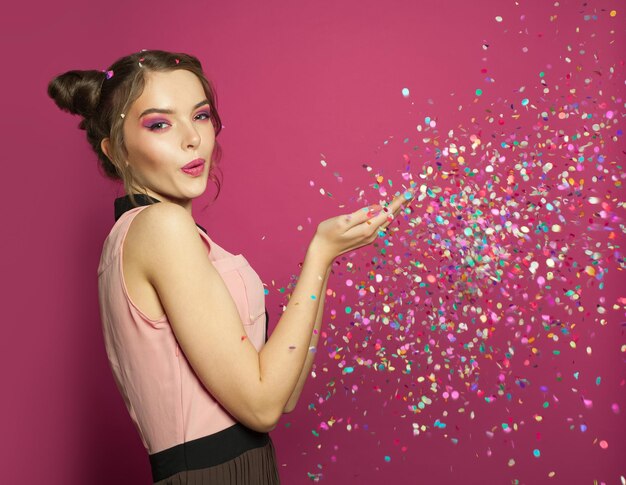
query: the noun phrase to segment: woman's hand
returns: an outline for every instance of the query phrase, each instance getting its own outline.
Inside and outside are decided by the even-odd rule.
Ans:
[[[323,221],[319,224],[315,235],[311,243],[315,253],[328,260],[330,264],[338,256],[344,253],[372,243],[378,235],[379,231],[385,230],[403,206],[414,198],[416,187],[405,191],[394,199],[388,206],[383,208],[379,205],[367,206],[349,214],[340,215]],[[408,199],[404,196],[407,192],[411,195]]]

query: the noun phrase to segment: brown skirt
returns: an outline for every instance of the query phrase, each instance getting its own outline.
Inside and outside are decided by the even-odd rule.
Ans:
[[[271,438],[266,445],[246,451],[237,457],[219,465],[201,469],[181,471],[165,479],[153,483],[157,485],[276,485],[280,483],[274,447]]]

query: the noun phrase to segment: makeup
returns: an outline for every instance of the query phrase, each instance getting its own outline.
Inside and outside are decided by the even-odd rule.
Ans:
[[[180,169],[187,174],[195,177],[200,175],[204,171],[205,159],[199,158],[190,162]]]

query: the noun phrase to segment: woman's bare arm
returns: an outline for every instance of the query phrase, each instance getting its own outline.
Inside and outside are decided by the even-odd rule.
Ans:
[[[317,352],[317,348],[323,316],[324,310],[326,292],[328,280],[332,267],[329,266],[326,273],[322,289],[319,307],[317,313],[313,332],[309,346],[309,352],[306,359],[299,379],[294,390],[282,412],[286,413],[293,411],[302,392],[305,383],[308,376]],[[402,206],[396,198],[390,207],[394,217],[398,213]],[[393,220],[393,216],[380,226],[381,229],[385,230]]]
[[[324,311],[325,300],[327,285],[330,273],[332,267],[330,265],[326,273],[323,284],[321,294],[319,305],[311,339],[309,343],[308,352],[306,359],[295,388],[283,410],[284,414],[293,411],[298,401],[315,358]]]
[[[308,248],[298,282],[286,308],[270,337],[259,353],[247,338],[236,306],[223,280],[207,256],[206,249],[191,214],[183,208],[171,203],[163,202],[146,208],[136,216],[130,228],[143,250],[138,255],[138,266],[157,292],[179,345],[201,381],[209,391],[236,419],[252,429],[268,431],[275,427],[301,377],[319,308],[325,275],[334,258],[343,253],[370,243],[376,238],[377,229],[386,222],[387,214],[373,215],[360,211],[321,222]],[[392,210],[399,209],[401,201],[394,199]]]

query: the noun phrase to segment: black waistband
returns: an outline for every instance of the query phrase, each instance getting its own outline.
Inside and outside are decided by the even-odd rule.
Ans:
[[[268,434],[255,431],[248,428],[239,423],[214,434],[186,442],[156,453],[149,455],[152,472],[153,481],[157,482],[182,471],[206,468],[224,463],[236,457],[249,450],[267,445],[269,438]]]

